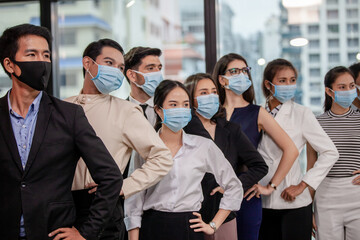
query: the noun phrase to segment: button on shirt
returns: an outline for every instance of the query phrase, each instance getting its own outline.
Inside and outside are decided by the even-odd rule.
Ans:
[[[156,185],[125,200],[125,208],[126,216],[124,220],[128,231],[141,226],[141,218],[143,211],[151,209],[167,212],[184,212],[199,211],[203,197],[201,186],[201,182],[206,172],[214,174],[216,180],[225,192],[220,203],[220,209],[235,211],[239,210],[243,196],[242,184],[237,177],[232,167],[221,151],[212,140],[202,137],[184,133],[183,131],[183,144],[173,159],[174,163],[170,172]]]
[[[10,90],[8,96],[8,103],[9,113],[13,131],[16,141],[23,169],[25,169],[31,147],[35,129],[40,103],[42,97],[42,93],[41,91],[30,106],[27,114],[25,118],[21,116],[12,109],[10,99]],[[20,225],[20,236],[25,236],[24,220],[22,214]]]

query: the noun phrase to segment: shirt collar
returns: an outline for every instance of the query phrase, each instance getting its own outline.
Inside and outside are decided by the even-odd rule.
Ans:
[[[186,131],[182,130],[182,140],[184,145],[191,147],[195,147],[197,146],[193,138],[190,137],[192,136],[186,133],[184,132]]]
[[[130,95],[129,96],[129,101],[138,105],[142,104],[146,104],[151,107],[153,108],[154,106],[153,97],[149,98],[145,103],[141,103]]]
[[[41,90],[40,92],[37,96],[32,103],[29,108],[29,113],[30,111],[37,112],[38,112],[40,105],[41,100],[43,93]],[[7,96],[8,103],[9,113],[15,113],[12,108],[10,100],[10,94],[11,90],[10,90],[7,95]]]
[[[84,94],[81,89],[80,95],[76,96],[75,101],[76,103],[83,104],[97,103],[100,101],[104,101],[110,98],[110,95],[108,94]]]

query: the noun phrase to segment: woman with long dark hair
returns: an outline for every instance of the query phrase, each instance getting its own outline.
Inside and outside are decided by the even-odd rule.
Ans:
[[[237,124],[227,121],[225,118],[224,110],[219,103],[218,91],[215,82],[209,74],[199,73],[190,76],[185,80],[185,85],[189,91],[191,104],[193,107],[193,113],[192,118],[188,125],[184,128],[185,132],[206,137],[213,140],[222,151],[241,181],[245,191],[257,183],[260,179],[266,175],[268,168],[263,159],[246,135],[242,132],[241,127]],[[217,213],[222,196],[221,192],[216,192],[219,186],[212,174],[207,173],[202,182],[202,187],[204,198],[200,212],[204,221],[209,222]],[[237,240],[236,215],[232,212],[213,236],[207,235],[204,239],[227,240]],[[248,171],[240,175],[244,167],[247,167]]]
[[[203,239],[205,234],[211,235],[219,228],[230,212],[239,209],[243,195],[241,183],[235,174],[230,164],[226,159],[221,151],[210,139],[185,133],[182,128],[186,126],[191,118],[191,107],[189,93],[182,83],[164,79],[156,89],[154,97],[154,108],[158,116],[159,136],[172,153],[174,164],[172,169],[159,183],[125,202],[126,214],[125,222],[129,231],[130,239],[139,239],[153,240],[190,240]],[[220,208],[214,217],[209,223],[205,223],[199,213],[203,197],[201,187],[201,182],[206,172],[212,173],[218,183],[225,191],[220,203]]]
[[[353,73],[345,67],[340,66],[332,69],[326,74],[324,82],[325,88],[325,92],[324,113],[317,117],[318,121],[337,148],[340,156],[318,188],[315,194],[315,218],[317,226],[316,239],[321,240],[336,240],[340,239],[353,240],[359,239],[360,233],[360,172],[360,113],[350,108],[351,104],[357,96]],[[315,162],[318,154],[312,147],[308,151],[308,158],[311,162]]]
[[[274,140],[278,147],[282,150],[281,155],[281,160],[277,170],[272,172],[272,177],[265,187],[260,187],[255,191],[251,191],[248,198],[242,202],[242,206],[237,213],[237,227],[239,240],[257,240],[259,236],[259,231],[262,218],[262,209],[260,195],[270,195],[282,181],[290,169],[298,155],[298,151],[295,145],[289,137],[265,109],[255,104],[255,96],[251,76],[250,68],[243,57],[234,53],[230,53],[220,58],[216,64],[212,75],[217,84],[220,102],[224,107],[226,111],[226,119],[233,123],[240,124],[242,130],[247,136],[253,144],[256,149],[264,132]],[[247,172],[246,167],[241,172]],[[240,176],[245,173],[238,173]]]
[[[338,158],[338,154],[335,146],[319,124],[314,115],[310,109],[296,103],[292,100],[295,96],[296,88],[297,72],[294,66],[288,61],[284,59],[277,59],[268,63],[264,71],[262,85],[264,94],[267,99],[266,106],[267,110],[287,133],[296,145],[299,152],[301,152],[307,142],[319,153],[319,157],[313,167],[308,166],[308,170],[305,175],[302,173],[299,158],[293,165],[281,183],[271,195],[262,197],[263,215],[263,220],[261,226],[259,239],[290,240],[310,240],[312,227],[312,199],[308,187],[316,189]],[[255,191],[268,183],[281,162],[282,152],[270,136],[265,133],[262,140],[259,145],[258,150],[265,160],[269,167],[269,173],[258,184],[254,186]]]

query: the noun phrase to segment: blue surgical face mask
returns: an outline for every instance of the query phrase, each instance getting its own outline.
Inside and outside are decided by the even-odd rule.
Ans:
[[[350,107],[352,103],[357,96],[357,93],[356,88],[353,89],[345,91],[334,91],[331,89],[330,89],[335,95],[334,101],[338,104],[344,108],[346,108]]]
[[[222,76],[229,80],[229,85],[225,86],[225,88],[229,89],[235,93],[235,94],[240,95],[244,93],[252,84],[252,83],[248,76],[242,73],[240,73],[240,74],[232,76],[226,76],[224,75]]]
[[[282,103],[284,103],[295,97],[296,89],[297,88],[296,84],[290,85],[274,85],[273,83],[269,82],[269,83],[275,87],[275,92],[273,93],[270,89],[270,91],[276,99]]]
[[[209,94],[207,95],[203,95],[196,97],[198,105],[197,109],[196,110],[200,115],[207,119],[210,119],[218,112],[219,108],[219,98],[217,94]]]
[[[188,124],[192,117],[190,108],[171,108],[169,109],[161,109],[163,110],[164,118],[162,122],[163,123],[172,131],[174,132],[178,132],[180,130]]]
[[[104,94],[107,94],[120,88],[122,84],[124,77],[123,73],[118,68],[97,64],[93,59],[93,61],[98,67],[98,72],[96,76],[94,77],[92,75],[88,69],[87,71],[90,75],[92,78],[91,80],[93,81],[96,87],[99,91],[100,92]]]
[[[137,86],[143,89],[145,93],[151,97],[154,95],[155,90],[160,83],[163,79],[163,77],[161,71],[151,72],[147,73],[143,73],[138,71],[132,70],[135,72],[142,75],[144,77],[145,83],[142,85],[138,85],[137,83],[133,83]]]

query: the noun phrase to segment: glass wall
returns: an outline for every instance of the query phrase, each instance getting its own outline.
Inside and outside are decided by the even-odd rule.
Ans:
[[[204,24],[203,11],[203,1],[195,1],[195,4],[188,4],[192,1],[178,0],[169,1],[165,0],[104,0],[100,1],[88,0],[78,0],[76,1],[61,1],[56,3],[55,14],[58,19],[58,29],[54,32],[59,44],[59,70],[58,83],[60,87],[60,98],[64,98],[78,94],[82,87],[83,80],[82,71],[82,52],[90,42],[103,38],[110,38],[119,42],[127,53],[132,47],[141,46],[156,47],[161,49],[163,53],[161,59],[164,66],[164,77],[183,81],[188,75],[205,70]],[[129,84],[125,80],[123,86],[112,94],[124,98],[128,97],[129,89]]]
[[[218,58],[229,52],[235,52],[244,55],[252,69],[257,102],[262,104],[265,100],[262,95],[260,85],[263,70],[267,63],[276,58],[284,58],[290,60],[298,70],[299,76],[297,83],[298,87],[295,101],[311,108],[315,114],[321,113],[324,96],[323,77],[330,68],[339,65],[348,66],[360,60],[360,33],[359,29],[360,19],[359,10],[360,4],[358,0],[266,0],[249,1],[243,0],[218,0],[217,23],[217,46]],[[290,44],[291,40],[303,37],[304,42],[300,44]]]
[[[39,18],[40,14],[40,7],[37,1],[30,1],[26,2],[6,3],[0,4],[0,34],[7,28],[16,25],[24,23],[30,23],[34,17]],[[0,96],[3,96],[11,87],[12,82],[9,78],[5,73],[2,67],[0,67]]]

